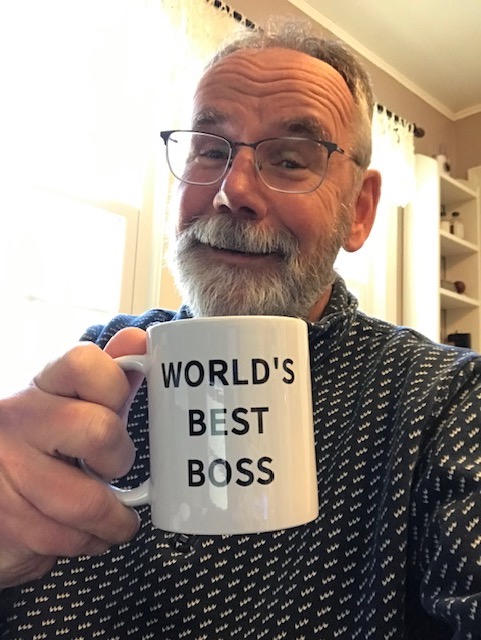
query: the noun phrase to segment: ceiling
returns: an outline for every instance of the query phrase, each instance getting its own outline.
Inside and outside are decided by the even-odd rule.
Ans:
[[[372,62],[386,71],[445,115],[455,120],[481,111],[481,0],[460,0],[456,2],[443,0],[289,0],[292,4],[319,22]]]

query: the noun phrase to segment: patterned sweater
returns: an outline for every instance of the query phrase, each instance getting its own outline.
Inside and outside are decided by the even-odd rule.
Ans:
[[[62,637],[72,640],[149,640],[273,640],[464,639],[481,638],[481,358],[471,351],[436,345],[408,328],[396,327],[363,315],[339,278],[323,318],[309,327],[320,505],[320,516],[311,524],[272,533],[236,536],[180,536],[151,528],[148,506],[139,509],[143,523],[135,539],[98,557],[60,558],[52,571],[40,580],[0,593],[0,639],[45,640]],[[136,462],[129,476],[120,481],[125,486],[136,485],[148,476],[147,407],[146,390],[142,387],[132,408],[128,425],[138,450]],[[126,325],[142,327],[188,315],[184,308],[178,314],[155,309],[139,317],[119,316],[106,326],[91,328],[84,337],[103,346],[113,334]]]

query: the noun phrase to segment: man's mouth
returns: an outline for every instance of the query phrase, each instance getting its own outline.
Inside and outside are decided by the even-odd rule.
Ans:
[[[245,249],[241,247],[225,246],[221,246],[213,244],[207,243],[199,243],[200,246],[206,247],[218,252],[234,256],[241,256],[257,258],[262,257],[266,257],[273,256],[281,258],[282,257],[279,252],[275,251],[254,251]]]
[[[270,260],[277,264],[281,261],[288,261],[297,254],[297,243],[290,232],[280,230],[268,232],[264,230],[236,223],[227,218],[216,217],[205,220],[198,219],[188,227],[180,236],[181,250],[186,251],[195,249],[212,252],[213,256],[217,255],[219,260],[228,259],[243,261],[247,264],[250,262]]]
[[[276,254],[276,251],[250,251],[245,249],[241,247],[230,247],[209,244],[205,245],[213,249],[223,251],[234,254],[238,254],[250,256],[266,256]]]

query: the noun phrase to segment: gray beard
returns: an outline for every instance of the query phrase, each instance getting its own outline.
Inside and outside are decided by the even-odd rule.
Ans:
[[[244,220],[238,220],[227,214],[215,214],[210,217],[204,216],[197,219],[175,237],[171,243],[169,251],[169,265],[183,300],[189,307],[194,316],[255,315],[278,315],[298,317],[307,319],[312,309],[335,279],[333,264],[350,226],[349,216],[345,213],[337,217],[341,224],[335,227],[330,237],[323,239],[322,243],[309,256],[300,253],[297,239],[288,230],[270,230],[259,228],[258,223]],[[280,258],[278,270],[274,271],[272,267],[260,273],[247,267],[219,262],[207,254],[206,245],[223,249],[259,254],[275,253]]]

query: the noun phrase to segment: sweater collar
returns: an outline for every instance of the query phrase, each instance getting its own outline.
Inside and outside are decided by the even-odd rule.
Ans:
[[[355,318],[358,304],[357,299],[349,292],[343,279],[338,274],[333,284],[330,298],[324,312],[319,320],[308,324],[309,342],[311,355],[317,363],[337,345],[350,328]],[[173,320],[192,318],[192,314],[187,305],[182,305],[174,316]]]
[[[312,366],[318,365],[326,356],[331,354],[340,347],[340,343],[351,327],[356,317],[358,301],[347,289],[345,282],[338,274],[332,286],[331,296],[322,316],[318,321],[309,324],[308,332]]]

